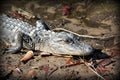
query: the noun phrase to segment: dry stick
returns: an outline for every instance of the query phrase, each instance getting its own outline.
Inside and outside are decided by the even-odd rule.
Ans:
[[[100,75],[96,70],[95,72],[96,69],[95,68],[93,69],[81,58],[79,59],[83,60],[81,61],[85,63],[84,64],[93,72],[99,77],[104,80],[107,80],[105,78]],[[95,69],[95,70],[94,71],[94,69]]]
[[[106,37],[97,37],[86,35],[81,35],[71,31],[63,28],[56,28],[54,29],[53,30],[53,31],[58,30],[56,31],[61,30],[71,33],[80,37],[83,37],[95,39],[106,39],[114,36]]]

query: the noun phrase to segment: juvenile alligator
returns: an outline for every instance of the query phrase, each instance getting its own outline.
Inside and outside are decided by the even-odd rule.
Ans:
[[[30,24],[19,19],[16,19],[7,15],[4,14],[0,16],[0,24],[1,36],[0,36],[2,40],[3,41],[8,45],[8,49],[7,47],[6,52],[15,53],[16,53],[22,49],[24,47],[31,50],[38,50],[51,53],[54,54],[58,54],[75,55],[88,55],[92,53],[94,49],[89,45],[84,42],[78,40],[73,34],[65,32],[58,32],[50,31],[45,23],[45,22],[40,19],[36,21],[36,26],[34,26]]]

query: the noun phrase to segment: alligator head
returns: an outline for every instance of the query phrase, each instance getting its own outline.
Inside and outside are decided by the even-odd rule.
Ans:
[[[44,43],[40,45],[42,45],[41,50],[52,53],[53,54],[58,54],[73,55],[78,55],[82,56],[86,55],[90,55],[94,50],[92,46],[84,42],[78,40],[73,34],[65,32],[59,32],[45,31],[47,32],[43,32],[48,35],[50,36],[45,38],[44,37],[43,41]]]

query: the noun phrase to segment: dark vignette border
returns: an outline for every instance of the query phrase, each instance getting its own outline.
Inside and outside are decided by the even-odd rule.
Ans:
[[[54,1],[54,4],[56,4],[60,3],[65,4],[70,3],[70,4],[79,2],[80,1],[90,1],[88,0],[41,0],[43,3],[48,2]],[[118,8],[118,12],[116,14],[118,18],[117,19],[117,23],[119,26],[118,31],[120,31],[120,7],[119,0],[107,0],[110,1],[114,1],[116,4]],[[4,4],[8,3],[12,3],[15,1],[13,0],[2,0],[4,1],[0,0],[0,13],[3,13],[5,11],[4,8],[5,7]],[[120,76],[120,71],[118,71],[118,75],[114,76],[116,78],[113,80],[119,80]],[[100,3],[102,1],[108,1],[106,0],[90,0],[93,2]],[[0,33],[2,33],[2,31],[0,28]],[[25,1],[29,1],[31,0],[27,0]],[[21,1],[23,0],[18,0]],[[119,33],[120,35],[120,32],[118,32]],[[0,74],[2,74],[1,72]],[[9,8],[9,7],[8,6],[8,8]],[[59,74],[59,76],[60,76],[60,75]]]

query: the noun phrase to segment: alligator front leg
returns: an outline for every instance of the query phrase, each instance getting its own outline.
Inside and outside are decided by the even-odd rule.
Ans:
[[[25,34],[23,34],[23,47],[27,49],[34,50],[35,50],[35,44],[30,36],[29,36]]]
[[[16,53],[21,50],[21,49],[23,46],[23,38],[22,40],[23,34],[20,32],[16,32],[18,33],[15,33],[14,39],[12,43],[5,51],[5,52],[10,53]]]
[[[23,46],[26,50],[27,49],[35,51],[35,43],[31,42],[27,43],[26,41],[23,41]]]

